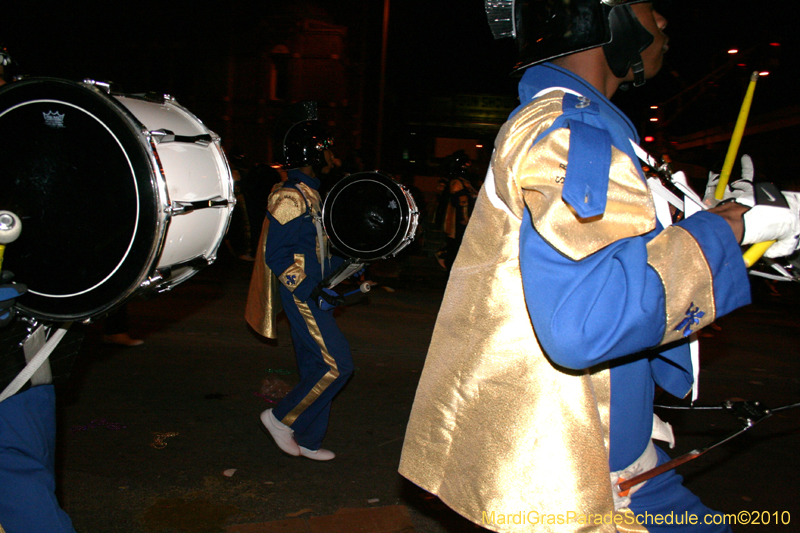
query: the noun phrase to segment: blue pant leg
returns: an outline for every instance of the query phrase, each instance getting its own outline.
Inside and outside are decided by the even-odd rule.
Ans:
[[[632,495],[629,508],[636,514],[638,519],[647,529],[649,533],[731,533],[731,528],[723,524],[721,513],[710,509],[701,503],[700,499],[682,485],[683,479],[673,469],[650,480],[640,489]],[[669,456],[657,446],[658,466],[670,460]],[[664,517],[672,516],[671,524],[655,524],[652,518],[657,516]],[[686,517],[696,516],[697,524],[693,525]]]
[[[327,428],[330,403],[352,374],[353,366],[349,345],[336,324],[333,313],[320,310],[316,305],[298,302],[287,292],[281,293],[283,306],[290,323],[300,378],[300,382],[273,410],[274,416],[295,431],[295,439],[300,445],[313,450],[319,448]]]
[[[301,433],[295,431],[295,440],[299,445],[312,450],[316,450],[320,448],[323,440],[327,431],[331,407],[331,403],[329,402],[323,406],[316,418],[308,423],[305,430]]]
[[[296,350],[296,360],[301,383],[281,403],[274,411],[278,417],[282,417],[289,413],[307,394],[308,387],[299,386],[304,382],[309,383],[317,383],[320,376],[328,371],[329,367],[316,365],[320,359],[315,356],[309,357],[309,350]],[[323,439],[327,431],[331,403],[329,401],[320,411],[316,418],[308,424],[306,430],[301,434],[298,430],[297,422],[292,426],[295,431],[295,440],[299,445],[309,449],[315,450],[320,448]],[[307,341],[298,331],[303,331],[301,327],[290,328],[294,347],[303,347]]]
[[[56,420],[55,413],[55,393],[52,385],[44,385],[31,388],[0,403],[0,523],[7,533],[75,533],[70,518],[60,507],[55,496],[55,477],[54,473]]]

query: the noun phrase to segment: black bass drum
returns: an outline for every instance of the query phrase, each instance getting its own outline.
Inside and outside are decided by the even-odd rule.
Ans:
[[[383,174],[376,172],[360,172],[346,177],[336,184],[327,195],[323,205],[322,213],[324,230],[332,245],[345,256],[361,262],[393,257],[412,242],[416,235],[419,213],[413,198],[406,187]]]
[[[145,290],[166,290],[190,277],[202,266],[213,262],[228,226],[235,200],[229,166],[221,148],[219,138],[172,98],[114,94],[108,85],[89,81],[80,83],[52,78],[33,78],[4,85],[0,90],[0,209],[13,212],[23,221],[20,238],[6,247],[3,268],[15,273],[15,281],[27,285],[29,292],[17,300],[17,309],[38,319],[63,321],[91,319],[108,313],[135,293]]]

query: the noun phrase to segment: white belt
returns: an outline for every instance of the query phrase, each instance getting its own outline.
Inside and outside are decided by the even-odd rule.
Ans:
[[[617,486],[621,479],[628,480],[654,468],[657,466],[658,458],[653,439],[663,441],[670,444],[670,448],[674,447],[675,440],[671,426],[667,423],[662,421],[658,416],[654,414],[652,434],[651,439],[644,451],[633,463],[622,470],[610,473],[610,477],[612,488],[612,492],[614,500],[615,510],[626,508],[630,505],[631,500],[630,496],[642,487],[646,481],[632,487],[622,496],[618,493]]]

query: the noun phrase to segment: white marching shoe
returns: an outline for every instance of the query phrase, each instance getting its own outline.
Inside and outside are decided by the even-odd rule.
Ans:
[[[295,456],[300,456],[303,451],[295,441],[293,437],[294,433],[292,429],[279,421],[273,414],[271,409],[267,409],[261,413],[260,417],[263,427],[270,435],[281,450],[290,455]]]
[[[311,450],[305,447],[299,446],[300,455],[307,458],[318,461],[328,461],[335,458],[335,453],[329,450],[325,449]]]

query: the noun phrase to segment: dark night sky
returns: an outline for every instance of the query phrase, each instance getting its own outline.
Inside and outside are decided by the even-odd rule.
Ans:
[[[147,42],[164,43],[165,48],[175,41],[191,42],[194,53],[183,59],[202,69],[209,52],[225,45],[229,36],[255,31],[254,23],[279,9],[293,9],[351,27],[349,37],[367,36],[370,57],[379,58],[382,0],[335,0],[311,2],[244,1],[221,2],[176,0],[162,3],[116,3],[113,8],[106,2],[35,1],[5,5],[0,20],[0,38],[29,73],[78,79],[86,77],[115,80],[127,88],[136,82],[125,79],[130,65],[145,59],[130,53],[131,44]],[[512,41],[493,41],[486,23],[482,0],[392,0],[391,6],[387,76],[390,91],[446,94],[463,93],[515,94],[515,80],[507,75],[514,62]],[[671,43],[664,71],[642,90],[620,96],[619,104],[636,110],[644,104],[660,102],[693,83],[727,59],[725,52],[731,45],[743,49],[759,43],[780,42],[780,66],[759,85],[753,113],[793,101],[795,73],[799,56],[796,23],[800,18],[800,3],[795,0],[756,2],[749,0],[674,0],[669,11]],[[729,111],[734,121],[749,66],[738,73],[720,81],[710,105],[686,111],[698,121],[725,121],[716,115]],[[687,123],[685,130],[701,126]]]
[[[205,52],[216,47],[223,46],[228,36],[258,31],[254,24],[279,10],[294,10],[312,17],[347,26],[353,39],[366,35],[370,42],[368,46],[371,55],[377,59],[379,53],[383,2],[379,0],[296,1],[292,2],[234,0],[223,4],[219,2],[176,0],[144,6],[133,3],[119,3],[112,9],[104,2],[34,1],[23,7],[21,2],[4,9],[0,22],[0,42],[7,46],[29,72],[68,77],[101,77],[102,71],[124,76],[124,63],[141,60],[124,52],[132,43],[161,42],[167,47],[174,41],[190,41],[196,48],[197,56],[185,60],[201,63]],[[389,66],[387,74],[391,82],[411,88],[436,86],[440,91],[454,89],[464,92],[489,91],[514,84],[497,83],[497,78],[504,78],[514,57],[498,57],[498,52],[508,55],[513,52],[513,42],[495,43],[486,24],[482,0],[439,0],[423,2],[419,0],[392,0],[391,5],[389,40]]]

